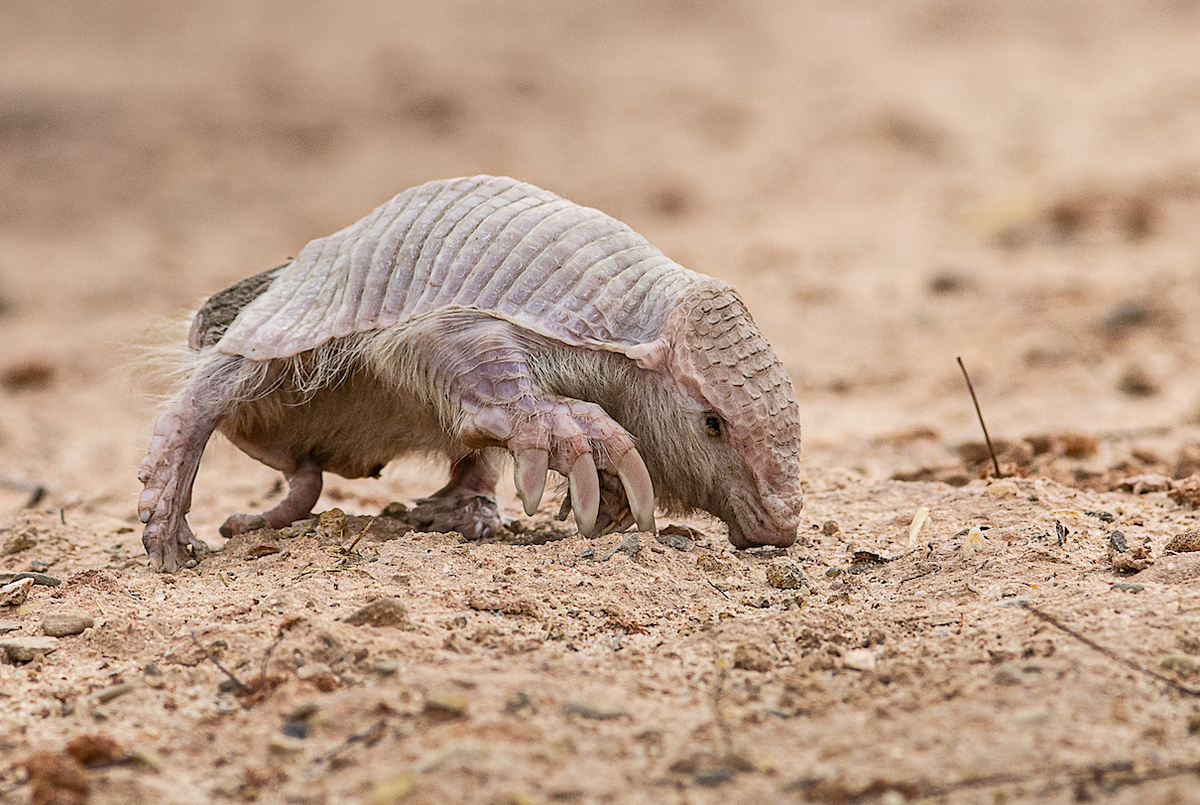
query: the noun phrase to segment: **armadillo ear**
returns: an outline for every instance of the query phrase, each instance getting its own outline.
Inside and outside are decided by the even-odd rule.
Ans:
[[[660,338],[650,342],[635,345],[624,351],[626,355],[637,363],[641,368],[657,372],[665,371],[668,365],[671,349],[670,345],[665,338]]]

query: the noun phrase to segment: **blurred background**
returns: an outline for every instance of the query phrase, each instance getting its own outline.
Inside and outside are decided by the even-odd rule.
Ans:
[[[812,471],[867,455],[877,438],[924,428],[938,444],[975,437],[977,425],[954,357],[970,367],[993,434],[1013,437],[1059,427],[1092,433],[1189,432],[1200,406],[1200,217],[1200,4],[1196,0],[971,2],[943,0],[611,0],[580,2],[453,0],[156,3],[79,0],[67,3],[0,3],[0,469],[10,488],[49,483],[71,499],[127,513],[137,492],[134,476],[153,416],[119,370],[143,329],[243,277],[281,263],[311,239],[344,227],[403,189],[430,179],[485,172],[515,176],[613,214],[686,266],[730,280],[740,291],[797,383]]]

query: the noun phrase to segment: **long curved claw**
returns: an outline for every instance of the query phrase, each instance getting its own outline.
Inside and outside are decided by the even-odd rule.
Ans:
[[[514,456],[514,481],[518,495],[522,501],[527,516],[533,516],[541,502],[546,484],[549,460],[549,452],[539,449],[525,449],[517,452]]]
[[[593,535],[599,510],[600,496],[599,480],[594,460],[590,453],[584,453],[577,458],[568,475],[568,487],[578,530],[582,536],[589,537]]]
[[[653,485],[643,460],[636,449],[630,449],[618,464],[617,473],[625,490],[631,512],[638,525],[639,530],[645,532],[655,532],[654,505],[655,500]]]

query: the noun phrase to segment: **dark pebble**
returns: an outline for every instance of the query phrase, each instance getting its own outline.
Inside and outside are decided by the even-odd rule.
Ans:
[[[655,538],[659,543],[683,552],[691,551],[694,547],[695,543],[691,538],[676,534],[670,534],[658,533]]]
[[[293,738],[302,739],[306,739],[309,735],[309,723],[305,720],[287,720],[283,722],[281,731],[285,735]]]
[[[705,770],[695,774],[694,781],[697,785],[707,787],[715,787],[731,781],[733,777],[732,772],[728,769],[721,768]]]

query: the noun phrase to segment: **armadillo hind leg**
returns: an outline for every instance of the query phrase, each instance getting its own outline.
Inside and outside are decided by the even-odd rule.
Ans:
[[[588,537],[627,520],[622,511],[627,507],[642,530],[654,530],[654,492],[650,477],[629,433],[596,404],[548,393],[534,382],[528,361],[539,346],[537,337],[511,323],[484,316],[451,314],[431,316],[403,339],[405,348],[413,351],[451,403],[459,440],[469,451],[501,446],[514,456],[514,482],[527,514],[533,515],[542,500],[548,469],[566,476],[578,532]],[[618,490],[623,500],[604,500]]]
[[[216,425],[218,417],[189,395],[185,395],[158,417],[148,453],[141,466],[138,478],[145,485],[138,504],[139,518],[144,524],[143,542],[155,570],[174,571],[178,568],[188,549],[197,554],[208,550],[206,545],[194,536],[184,517],[190,508],[192,488],[203,451]]]
[[[295,521],[310,517],[322,491],[323,481],[321,466],[310,459],[298,463],[295,471],[284,474],[289,486],[288,495],[274,508],[261,514],[232,514],[220,528],[221,536],[228,538],[246,531],[261,528],[282,528]]]
[[[494,535],[501,525],[498,507],[495,500],[495,488],[499,478],[499,470],[503,452],[493,448],[469,453],[452,464],[449,483],[428,497],[419,499],[409,513],[409,521],[425,530],[443,532],[455,531],[470,540],[486,539]]]

